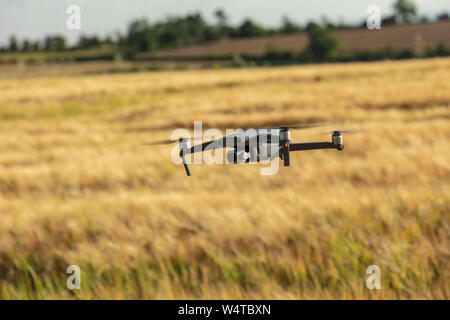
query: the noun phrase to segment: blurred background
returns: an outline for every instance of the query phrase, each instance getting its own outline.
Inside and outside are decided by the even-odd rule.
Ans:
[[[163,4],[158,1],[134,1],[132,6],[119,2],[59,1],[49,0],[41,4],[25,1],[1,1],[0,64],[20,63],[22,67],[27,63],[34,64],[28,69],[36,69],[36,63],[75,62],[100,62],[84,64],[77,72],[94,71],[109,72],[241,66],[290,64],[332,61],[365,61],[422,57],[447,56],[449,52],[449,16],[448,7],[444,1],[346,1],[337,3],[325,0],[313,6],[306,6],[300,1],[263,2],[251,1],[241,2],[217,1],[213,4],[205,1],[196,1],[180,4],[168,1]],[[378,15],[381,30],[368,30],[366,21]],[[379,11],[372,13],[374,4]]]
[[[448,1],[269,1],[108,1],[0,1],[0,299],[12,299],[448,299],[450,295],[450,144],[450,25]],[[358,129],[358,134],[344,136],[344,151],[320,150],[292,153],[290,166],[271,176],[260,176],[261,165],[191,165],[191,177],[171,161],[172,146],[144,146],[147,142],[169,138],[176,128],[192,129],[195,121],[202,121],[204,128],[232,129],[300,124],[325,123],[322,127],[293,131],[291,139],[296,142],[330,141],[330,129]],[[82,288],[74,291],[66,286],[69,265],[80,266]],[[366,285],[368,267],[373,264],[379,267],[381,288],[373,290]]]

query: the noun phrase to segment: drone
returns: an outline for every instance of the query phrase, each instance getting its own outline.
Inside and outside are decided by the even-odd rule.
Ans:
[[[295,129],[305,129],[320,126],[322,125],[304,124],[302,125],[294,125],[252,129],[242,130],[222,137],[217,139],[190,146],[190,140],[205,139],[209,137],[191,137],[189,138],[181,137],[177,139],[173,139],[147,143],[147,145],[179,143],[179,154],[186,172],[187,176],[191,176],[190,170],[186,159],[186,155],[212,150],[227,148],[231,148],[232,150],[227,151],[226,158],[228,164],[241,164],[266,160],[271,161],[279,158],[283,160],[284,166],[290,166],[290,152],[323,149],[336,149],[340,151],[344,149],[343,139],[342,135],[348,133],[354,133],[350,130],[337,130],[331,131],[331,141],[327,142],[317,142],[295,143],[290,140],[290,130]]]

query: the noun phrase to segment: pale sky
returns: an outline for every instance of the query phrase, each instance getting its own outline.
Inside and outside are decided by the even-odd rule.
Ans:
[[[130,20],[140,17],[146,17],[152,22],[163,19],[169,15],[182,15],[199,10],[208,21],[212,21],[215,9],[221,7],[227,12],[232,24],[238,24],[245,18],[249,17],[267,26],[278,26],[283,15],[287,15],[293,20],[302,24],[312,19],[319,20],[324,14],[332,21],[344,20],[351,23],[363,21],[366,16],[366,9],[371,5],[379,5],[383,15],[391,14],[391,5],[395,0],[225,0],[81,0],[0,0],[0,45],[6,44],[9,38],[13,34],[20,39],[29,38],[34,40],[41,39],[48,34],[63,34],[72,42],[79,38],[80,33],[105,35],[117,31],[125,31]],[[419,14],[432,16],[445,10],[450,11],[449,0],[415,0],[419,10]],[[80,5],[81,11],[81,31],[67,30],[66,25],[67,15],[66,10],[70,4]]]

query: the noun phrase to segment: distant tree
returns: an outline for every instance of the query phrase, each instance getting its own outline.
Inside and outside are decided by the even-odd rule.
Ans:
[[[178,33],[176,29],[171,27],[166,27],[160,32],[159,37],[159,41],[161,45],[165,46],[169,46],[175,44],[176,44],[178,37]]]
[[[343,17],[339,17],[339,19],[337,25],[336,24],[335,28],[340,29],[344,29],[355,28],[355,26],[350,24],[348,24],[346,23],[344,18]],[[366,27],[367,24],[365,20],[364,22],[364,26],[362,27]]]
[[[224,32],[222,32],[216,28],[206,28],[202,36],[204,41],[212,41],[217,40],[222,36],[227,34]]]
[[[227,26],[228,22],[228,18],[226,12],[221,7],[214,12],[214,14],[217,20],[219,26],[222,27],[222,28]]]
[[[450,56],[450,49],[448,45],[443,43],[440,44],[434,47],[429,47],[425,50],[425,54],[423,54],[427,57],[447,56]]]
[[[111,35],[107,35],[103,42],[107,44],[113,44],[114,42],[114,41]]]
[[[295,33],[301,31],[301,27],[295,23],[286,16],[283,16],[282,20],[282,24],[280,30],[281,33],[287,33],[287,34],[291,33]]]
[[[333,29],[335,26],[329,19],[326,15],[322,15],[321,20],[321,25],[325,28],[329,29]]]
[[[11,36],[9,40],[9,44],[8,49],[10,52],[14,52],[18,51],[18,42],[15,36]]]
[[[319,28],[319,26],[316,22],[312,21],[308,22],[305,28],[306,32],[308,32],[308,33],[316,29],[317,28]]]
[[[98,47],[101,43],[100,39],[96,36],[92,36],[90,37],[85,35],[81,35],[78,41],[77,48],[82,49],[88,49],[96,47]]]
[[[396,15],[392,15],[382,18],[381,24],[384,25],[391,25],[396,24]],[[366,22],[364,22],[364,27],[366,24]]]
[[[145,19],[136,20],[131,22],[128,27],[127,34],[119,38],[119,42],[121,51],[127,58],[135,53],[152,50],[165,47],[185,45],[216,40],[225,35],[231,34],[233,30],[231,27],[220,27],[212,25],[208,25],[199,12],[195,12],[182,17],[170,17],[163,21],[155,24],[151,24]],[[225,23],[225,13],[222,12],[218,15],[222,18],[221,23]]]
[[[151,27],[146,19],[138,19],[131,22],[128,27],[128,32],[124,40],[124,44],[128,50],[137,51],[145,51],[153,49],[153,44],[151,34]]]
[[[438,18],[438,21],[442,21],[449,20],[450,18],[450,17],[449,13],[445,12],[441,12],[443,13],[439,14],[437,18]]]
[[[250,19],[246,19],[238,28],[237,32],[237,36],[240,37],[252,37],[264,35],[267,31],[262,27],[257,24]]]
[[[337,38],[327,29],[318,26],[308,31],[309,41],[309,45],[307,50],[314,60],[321,61],[325,61],[330,59],[336,54],[339,47],[339,42]]]
[[[27,39],[26,39],[22,42],[21,49],[22,51],[27,52],[32,50],[32,46],[31,42]]]
[[[412,22],[417,15],[417,10],[416,6],[413,1],[405,0],[398,0],[394,3],[393,7],[396,13],[396,16],[399,22],[407,23]]]
[[[437,56],[449,56],[450,54],[450,49],[447,44],[442,43],[438,45],[436,49]]]
[[[29,50],[34,51],[39,51],[41,48],[40,42],[39,41],[35,41],[31,43],[30,47],[31,49]]]
[[[413,49],[408,48],[407,49],[403,49],[398,52],[396,58],[399,59],[411,59],[415,57],[416,56]]]
[[[47,36],[44,41],[44,50],[49,51],[61,51],[66,49],[66,41],[64,37],[60,35],[50,35],[52,36]]]

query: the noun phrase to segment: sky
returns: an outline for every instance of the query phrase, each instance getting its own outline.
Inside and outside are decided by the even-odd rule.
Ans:
[[[132,19],[146,17],[152,22],[159,21],[170,15],[184,15],[191,12],[200,11],[207,20],[212,22],[215,9],[222,8],[226,11],[232,24],[238,24],[245,18],[249,17],[266,26],[278,26],[284,15],[299,23],[303,24],[310,20],[319,20],[324,14],[331,20],[336,22],[343,21],[350,23],[365,21],[367,8],[371,5],[379,5],[383,16],[392,13],[392,4],[395,0],[0,0],[0,45],[5,45],[12,34],[21,39],[28,38],[33,40],[42,39],[49,34],[63,34],[72,43],[77,40],[82,33],[90,35],[94,34],[103,35],[112,34],[117,31],[124,32],[128,24]],[[420,14],[432,16],[445,10],[450,11],[450,5],[449,0],[415,0]],[[78,5],[81,10],[81,30],[67,30],[66,21],[69,15],[65,12],[69,5]]]

